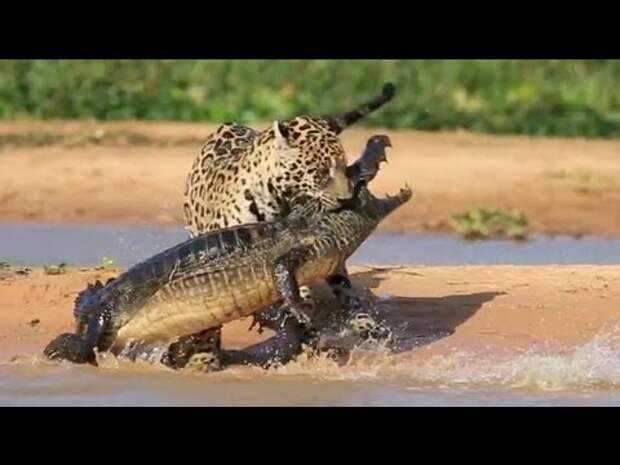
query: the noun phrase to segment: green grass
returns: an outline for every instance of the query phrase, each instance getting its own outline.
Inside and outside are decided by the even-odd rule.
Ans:
[[[453,218],[456,231],[466,239],[485,239],[499,237],[505,237],[517,240],[523,240],[527,238],[528,233],[527,229],[528,221],[524,214],[518,210],[506,211],[499,208],[489,208],[475,207],[463,213],[453,214]]]
[[[112,257],[108,257],[104,256],[101,260],[101,268],[107,269],[111,268],[115,268],[118,266],[116,260]]]
[[[9,119],[31,118],[75,118],[204,121],[222,122],[232,120],[248,123],[305,114],[321,114],[345,110],[377,93],[383,82],[392,81],[398,85],[398,94],[394,101],[363,123],[369,125],[430,130],[463,128],[478,132],[597,137],[620,137],[620,60],[573,61],[551,60],[424,60],[420,61],[382,60],[225,60],[205,61],[183,60],[100,60],[22,61],[0,60],[0,118]]]

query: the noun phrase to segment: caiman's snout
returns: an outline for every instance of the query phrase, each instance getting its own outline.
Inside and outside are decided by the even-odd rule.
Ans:
[[[355,188],[354,196],[335,211],[352,210],[368,215],[373,218],[378,222],[380,221],[396,209],[411,199],[413,195],[411,188],[407,185],[403,188],[395,195],[388,195],[384,198],[377,198],[369,191],[365,183],[361,182]]]

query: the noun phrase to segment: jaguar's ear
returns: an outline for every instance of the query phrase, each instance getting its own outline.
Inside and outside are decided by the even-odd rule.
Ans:
[[[278,121],[273,121],[273,132],[276,138],[276,149],[281,150],[285,150],[289,148],[287,137],[288,135],[288,129],[285,124]]]
[[[288,128],[285,123],[280,122],[276,120],[273,124],[273,128],[275,137],[275,146],[278,152],[285,153],[291,150],[288,140]]]

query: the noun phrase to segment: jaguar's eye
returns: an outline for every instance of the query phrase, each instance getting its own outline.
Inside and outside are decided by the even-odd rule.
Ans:
[[[328,168],[324,167],[318,169],[316,175],[317,173],[317,177],[319,180],[322,179],[327,180],[327,178],[331,177],[330,175],[330,171]]]

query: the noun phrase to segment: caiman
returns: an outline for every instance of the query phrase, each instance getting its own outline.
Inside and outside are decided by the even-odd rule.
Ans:
[[[283,316],[276,336],[244,351],[221,351],[222,365],[240,363],[263,364],[274,359],[285,362],[295,355],[310,336],[303,315],[303,303],[299,294],[299,286],[340,275],[346,259],[360,246],[382,219],[411,198],[412,192],[407,186],[394,196],[377,198],[367,189],[367,182],[375,176],[373,170],[358,169],[353,197],[334,211],[319,211],[313,201],[297,209],[281,220],[230,227],[203,234],[168,249],[133,267],[104,286],[100,283],[90,287],[78,296],[75,309],[76,333],[65,333],[53,340],[43,352],[47,357],[97,365],[97,352],[110,351],[118,355],[128,344],[146,345],[169,344],[183,336],[202,332],[208,340],[209,329],[281,304]],[[184,343],[181,339],[161,358],[165,365],[183,367],[188,360],[181,347]],[[186,341],[195,349],[197,340]],[[347,279],[342,285],[351,286]]]

